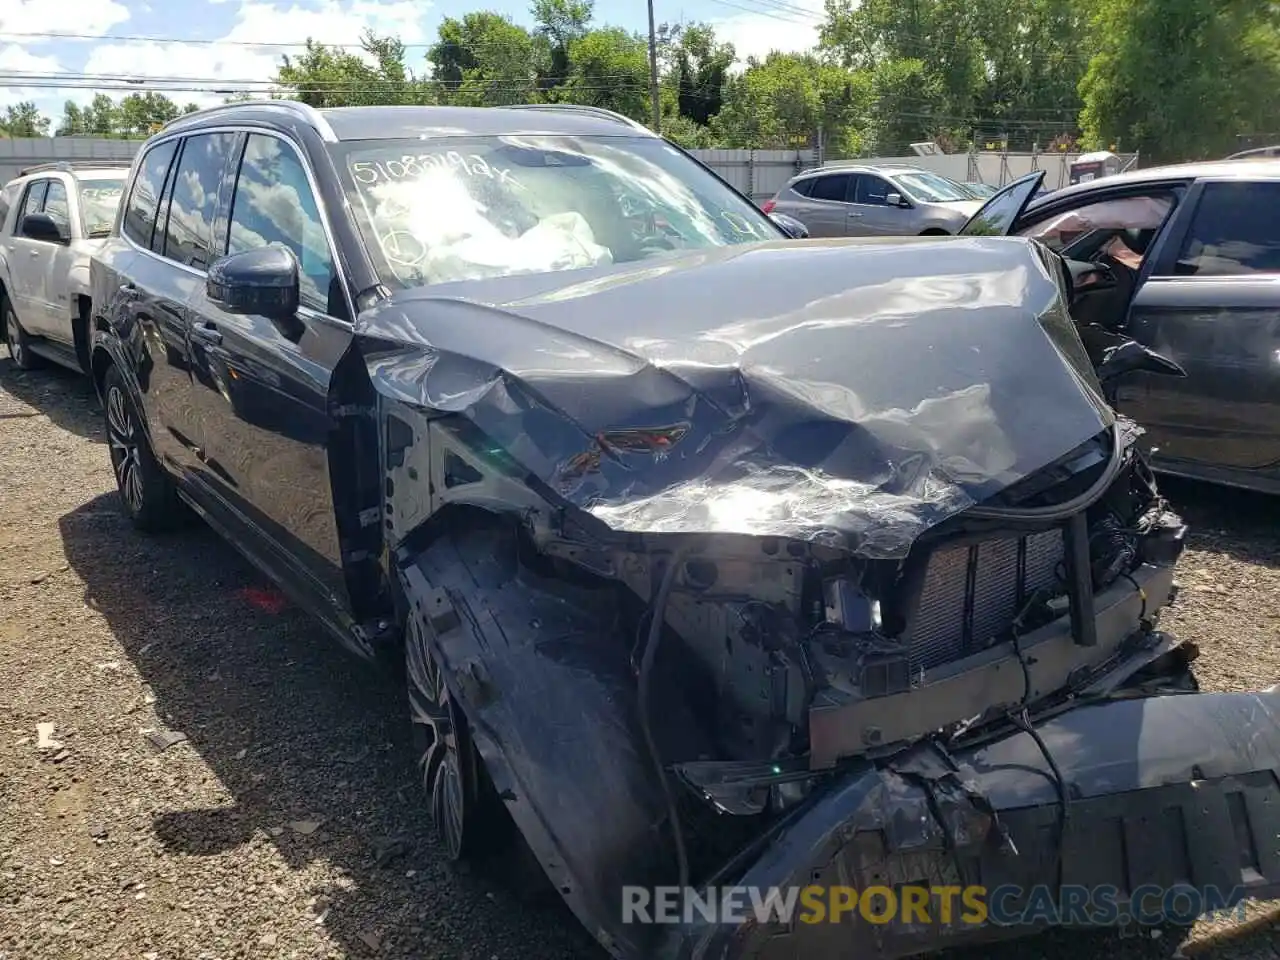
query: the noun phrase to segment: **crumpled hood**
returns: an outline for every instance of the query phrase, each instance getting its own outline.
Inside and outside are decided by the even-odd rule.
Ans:
[[[830,540],[868,557],[902,558],[919,533],[1050,464],[1113,422],[1069,316],[1054,262],[1043,247],[1021,239],[967,238],[783,241],[676,254],[608,268],[436,285],[399,293],[359,316],[356,330],[377,391],[386,397],[464,417],[550,491],[618,531],[660,533],[734,533]]]

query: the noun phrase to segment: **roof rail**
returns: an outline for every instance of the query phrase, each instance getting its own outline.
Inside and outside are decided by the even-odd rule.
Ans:
[[[328,122],[316,108],[299,101],[283,99],[253,99],[231,103],[221,104],[184,114],[167,122],[160,129],[160,133],[183,126],[189,121],[215,118],[223,114],[235,114],[247,109],[258,109],[275,110],[292,114],[296,118],[316,128],[324,140],[336,142],[337,138]]]
[[[1266,158],[1280,156],[1280,145],[1273,145],[1262,147],[1254,148],[1238,152],[1227,157],[1228,160]]]
[[[50,172],[55,171],[73,173],[79,170],[117,168],[121,167],[128,168],[132,162],[132,158],[120,158],[114,159],[96,158],[74,159],[61,160],[35,164],[20,170],[18,176],[25,176],[40,172]]]
[[[592,116],[613,121],[647,133],[652,134],[652,130],[635,120],[620,113],[600,107],[567,103],[563,104],[517,104],[505,105],[503,109],[523,109],[548,112],[574,113],[586,116]]]

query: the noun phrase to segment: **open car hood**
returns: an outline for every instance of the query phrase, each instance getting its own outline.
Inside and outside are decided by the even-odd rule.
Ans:
[[[903,558],[919,533],[1045,468],[1114,422],[1068,313],[1058,268],[1038,244],[1016,239],[960,238],[782,241],[667,255],[628,265],[428,286],[399,293],[360,315],[355,330],[376,388],[382,395],[470,422],[489,461],[537,486],[550,501],[575,505],[611,530],[629,533],[722,533],[826,540],[869,558]]]

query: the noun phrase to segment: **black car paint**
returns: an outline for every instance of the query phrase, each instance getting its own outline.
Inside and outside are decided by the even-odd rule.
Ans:
[[[184,493],[196,509],[301,604],[312,610],[344,643],[366,656],[370,650],[353,639],[352,611],[360,609],[349,594],[326,446],[336,416],[330,405],[330,379],[353,340],[350,325],[314,312],[303,317],[304,334],[293,341],[264,317],[230,316],[207,301],[204,273],[164,259],[123,236],[117,228],[91,267],[95,303],[112,304],[98,316],[97,343],[138,387],[138,408],[147,412],[148,435],[159,460],[182,480]],[[292,144],[310,168],[323,170],[329,156],[313,126],[250,114],[236,128],[275,135]],[[347,289],[366,289],[376,282],[366,256],[349,231],[336,259]],[[329,166],[329,177],[315,177],[322,211],[346,203]],[[215,221],[215,236],[224,250],[231,196],[221,196]],[[140,151],[130,183],[147,153]],[[167,136],[179,139],[182,128]],[[100,380],[101,360],[94,370]]]
[[[1110,426],[1112,419],[1060,296],[1054,265],[1034,245],[1000,238],[913,238],[919,254],[903,259],[901,244],[838,239],[727,246],[609,268],[432,285],[399,293],[362,314],[355,329],[359,338],[399,345],[385,357],[369,356],[378,394],[414,406],[462,416],[519,461],[547,490],[618,531],[634,533],[733,533],[814,539],[844,537],[858,555],[901,558],[922,531],[1018,482]],[[630,450],[612,434],[678,427],[660,458],[650,449]],[[748,496],[756,514],[730,517],[724,505]],[[886,356],[912,358],[909,379]]]
[[[1189,164],[1136,172],[1078,185],[1040,199],[1027,195],[1016,215],[1002,220],[1003,233],[1017,233],[1054,214],[1113,198],[1166,190],[1177,202],[1147,252],[1124,318],[1118,318],[1118,329],[1183,367],[1185,378],[1140,374],[1129,379],[1118,392],[1119,408],[1145,426],[1147,448],[1154,465],[1163,472],[1280,495],[1280,309],[1276,275],[1265,274],[1224,277],[1179,277],[1175,263],[1209,184],[1280,182],[1280,161]],[[1017,180],[996,197],[1024,193],[1027,185],[1044,178],[1041,172]],[[970,223],[976,226],[984,212],[980,211]]]
[[[617,340],[590,308],[598,306],[650,321],[654,301],[684,310],[662,321],[726,325],[733,311],[712,290],[697,298],[697,277],[720,274],[741,282],[739,310],[781,325],[793,375],[810,368],[837,386],[826,395],[761,364],[755,383],[774,381],[773,402],[843,424],[862,447],[845,459],[865,478],[883,480],[889,447],[863,426],[878,410],[849,414],[854,372],[815,351],[835,346],[822,321],[857,319],[848,286],[813,276],[840,316],[823,317],[824,303],[791,279],[796,257],[884,257],[895,245],[769,243],[740,259],[772,266],[751,284],[729,256],[710,256],[701,273],[688,258],[650,264],[652,278],[635,271],[516,279],[486,302],[479,288],[415,292],[386,300],[353,224],[320,131],[286,109],[249,106],[234,113],[234,127],[272,132],[296,144],[312,171],[357,325],[300,311],[301,329],[284,330],[265,318],[230,315],[208,302],[200,278],[114,236],[93,267],[97,328],[93,369],[99,383],[106,363],[117,364],[147,417],[149,438],[192,506],[357,653],[371,655],[371,640],[398,612],[390,602],[397,582],[410,609],[425,618],[466,565],[447,555],[448,542],[420,540],[437,476],[421,473],[431,423],[446,423],[466,451],[476,400],[500,387],[535,401],[545,394],[553,428],[540,463],[551,468],[592,433],[574,422],[655,428],[651,415],[705,412],[704,430],[736,423],[728,414],[750,378],[720,349],[721,374],[661,376],[654,367],[662,344],[645,356]],[[469,632],[441,629],[438,653],[500,792],[556,887],[601,942],[618,957],[652,956],[664,931],[621,924],[613,895],[621,882],[654,882],[670,870],[655,839],[656,786],[634,728],[634,682],[628,666],[595,641],[591,618],[575,616],[561,592],[542,599],[528,578],[494,610],[512,619],[508,655],[492,644],[478,655]],[[917,809],[918,827],[897,837],[904,848],[925,849],[939,870],[952,861],[951,839],[934,818],[929,783],[948,780],[917,753],[895,759],[898,769],[856,763],[725,867],[725,882],[804,878],[878,836],[887,819]],[[1222,757],[1223,776],[1280,767],[1274,739],[1241,748],[1243,724],[1230,697],[1201,696],[1153,711],[1184,711],[1167,735],[1141,711],[1118,703],[1070,712],[1040,728],[1065,744],[1130,737],[1115,762],[1144,788],[1179,791],[1193,771],[1164,762],[1172,746],[1200,745]],[[1059,340],[1040,315],[1055,315],[1053,282],[1021,285],[1022,306],[987,318],[947,311],[951,326],[931,328],[943,340],[962,340],[966,321],[986,323],[983,344],[994,356],[965,359],[971,378],[984,364],[1009,376],[1018,365],[1000,362],[999,331],[1018,340],[1074,390],[1057,394],[1084,432],[1109,422],[1076,344]],[[1044,792],[1041,757],[1028,738],[1005,734],[993,746],[960,753],[1000,798],[997,813],[1026,824],[1026,843],[1059,802]],[[678,957],[795,956],[783,932],[757,928],[677,929],[664,951]],[[610,388],[574,398],[575,387],[520,374],[522,346],[553,358],[556,346],[572,346],[611,371]],[[1037,447],[1020,469],[975,474],[963,504],[1008,486],[1072,446],[1079,432],[1042,439],[1023,429],[1018,442]],[[919,316],[929,277],[890,292],[905,314],[886,326],[902,332],[902,362],[912,366],[932,349]],[[1035,276],[1025,244],[996,240],[933,241],[900,251],[913,260],[930,253],[971,268],[978,255],[1021,250],[1023,272]],[[452,351],[439,353],[450,319],[476,323],[482,316],[512,338],[490,337],[481,356],[455,331]],[[604,473],[625,502],[628,466],[641,463],[661,479],[664,461],[600,450]],[[931,476],[948,425],[921,422],[897,435],[926,443],[919,481]],[[914,952],[973,937],[972,929],[919,936],[906,930]],[[541,480],[518,472],[511,489],[540,487],[544,504],[574,502],[550,489],[549,468]],[[429,391],[452,380],[472,390],[466,403],[432,403]],[[914,405],[908,388],[884,382],[878,411]],[[465,537],[459,548],[490,568],[501,553]],[[174,124],[163,136],[218,127],[219,119],[198,117]],[[693,346],[697,331],[664,328],[677,355]],[[893,533],[892,556],[923,529],[917,518]],[[1009,778],[984,766],[1024,769],[1008,801]],[[1218,817],[1203,834],[1216,840],[1235,835]],[[1271,694],[1258,698],[1252,716],[1276,714]],[[1076,821],[1085,831],[1107,820],[1100,810]],[[951,804],[968,819],[982,812],[952,795]],[[1186,729],[1213,730],[1221,735],[1188,741]],[[916,381],[915,403],[930,396],[930,382]],[[484,591],[472,577],[457,596]],[[542,634],[543,623],[560,627],[557,641]],[[933,358],[940,377],[954,356]],[[971,821],[988,838],[991,817]],[[812,931],[825,939],[845,932],[833,927]],[[697,317],[689,298],[717,315]],[[222,201],[216,230],[225,230],[226,204]],[[590,526],[581,509],[564,515]]]

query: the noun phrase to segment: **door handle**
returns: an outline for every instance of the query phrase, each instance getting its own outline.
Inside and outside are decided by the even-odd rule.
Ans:
[[[861,218],[864,214],[853,212],[848,213],[848,217],[853,218]]]
[[[36,258],[40,256],[41,251],[37,250],[30,250],[28,255],[32,258]]]
[[[221,343],[223,338],[221,332],[212,324],[207,323],[202,325],[193,326],[191,332],[194,337],[208,344],[217,345]]]

